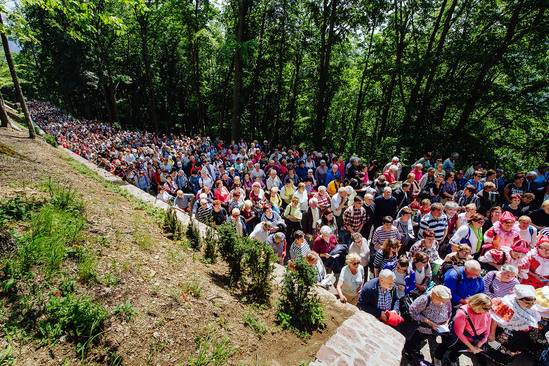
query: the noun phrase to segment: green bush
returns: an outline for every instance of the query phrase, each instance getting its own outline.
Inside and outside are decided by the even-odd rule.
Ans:
[[[216,263],[218,255],[216,241],[217,239],[213,228],[208,228],[207,231],[206,237],[204,240],[205,245],[204,246],[204,263]]]
[[[58,147],[58,144],[56,140],[52,135],[48,134],[47,133],[44,137],[44,138],[46,142],[54,147]]]
[[[244,269],[244,278],[245,286],[244,293],[247,298],[251,301],[259,304],[268,303],[272,290],[272,277],[274,269],[273,263],[278,260],[272,248],[266,243],[260,243],[253,239],[247,237],[239,238],[242,242],[241,246],[244,248],[244,259],[243,263]]]
[[[166,233],[171,233],[174,240],[178,240],[182,238],[183,232],[183,228],[181,222],[178,220],[175,209],[171,208],[171,207],[164,212],[163,223],[163,228]]]
[[[319,298],[314,291],[317,281],[317,276],[315,268],[307,263],[304,258],[300,258],[294,262],[295,270],[288,267],[284,276],[283,287],[283,292],[280,300],[276,307],[277,322],[284,328],[292,329],[302,336],[307,336],[313,331],[324,325],[323,320],[325,317]]]
[[[44,338],[55,339],[65,334],[75,337],[84,337],[89,338],[98,334],[109,314],[102,305],[91,299],[85,296],[78,296],[71,293],[64,297],[53,296],[45,305],[44,310],[44,319],[39,320],[37,324],[38,331]]]
[[[231,286],[238,286],[243,281],[243,262],[244,248],[236,233],[235,223],[229,222],[222,224],[218,229],[219,237],[219,252],[224,261],[228,264],[230,271],[230,278],[229,282]]]
[[[130,322],[137,314],[139,312],[137,308],[134,308],[131,304],[129,300],[127,300],[123,303],[121,303],[116,306],[113,310],[113,315],[120,318],[125,320],[126,322]]]
[[[191,248],[195,251],[199,251],[202,245],[202,238],[201,238],[199,230],[195,221],[191,219],[187,227],[186,234],[186,236],[189,242]]]

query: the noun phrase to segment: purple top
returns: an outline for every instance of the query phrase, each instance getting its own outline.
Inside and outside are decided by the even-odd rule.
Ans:
[[[424,294],[417,298],[412,304],[410,308],[410,314],[412,318],[420,323],[418,331],[425,334],[432,334],[433,330],[428,324],[423,322],[425,318],[426,318],[438,325],[444,324],[451,318],[452,310],[451,300],[440,305],[435,305],[431,298],[429,300],[430,293],[427,294]]]
[[[512,293],[516,285],[520,282],[515,278],[509,282],[505,283],[496,278],[497,271],[490,271],[485,275],[483,279],[485,287],[484,293],[491,298],[496,298],[503,297]]]

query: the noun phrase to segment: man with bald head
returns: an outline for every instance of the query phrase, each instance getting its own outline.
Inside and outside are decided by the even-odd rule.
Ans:
[[[484,293],[484,283],[481,274],[481,267],[478,261],[474,260],[467,260],[464,265],[459,267],[455,266],[447,271],[444,276],[444,285],[450,289],[452,294],[451,302],[453,306],[459,306],[466,303],[467,298],[478,293]]]

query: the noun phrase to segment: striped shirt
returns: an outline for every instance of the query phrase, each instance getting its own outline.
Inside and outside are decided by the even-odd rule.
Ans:
[[[383,250],[379,249],[376,253],[374,259],[374,268],[380,269],[381,270],[386,264],[396,260],[397,256],[387,257],[384,254]]]
[[[377,251],[384,242],[388,239],[393,238],[399,240],[401,239],[401,236],[398,231],[396,227],[393,226],[389,232],[387,232],[383,230],[383,226],[379,226],[374,232],[372,239],[372,244],[374,245],[374,249]]]
[[[503,282],[496,278],[497,271],[489,271],[483,279],[484,283],[484,292],[488,297],[492,298],[503,297],[512,293],[515,287],[520,282],[515,278],[508,282]]]
[[[446,214],[442,214],[437,220],[433,217],[431,212],[422,217],[420,224],[420,234],[426,229],[430,229],[434,231],[436,240],[440,242],[444,237],[446,229],[447,231],[448,225]]]
[[[292,260],[296,260],[299,257],[305,257],[311,250],[307,242],[305,241],[304,241],[302,246],[300,247],[295,244],[295,241],[291,246],[290,251],[290,255]]]

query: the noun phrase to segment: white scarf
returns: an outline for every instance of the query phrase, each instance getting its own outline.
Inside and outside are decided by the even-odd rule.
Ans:
[[[524,331],[534,327],[537,327],[541,317],[535,308],[527,309],[521,306],[515,294],[511,294],[505,296],[500,299],[503,305],[505,306],[513,312],[511,319],[507,322],[496,314],[491,310],[490,312],[492,319],[496,321],[502,328],[514,331]]]

